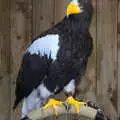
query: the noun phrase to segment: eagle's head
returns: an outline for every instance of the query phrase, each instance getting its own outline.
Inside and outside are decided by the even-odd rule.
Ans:
[[[66,14],[67,18],[68,18],[72,20],[77,20],[77,23],[79,20],[79,23],[83,23],[85,26],[89,27],[89,25],[91,22],[92,15],[93,11],[92,2],[91,1],[93,0],[71,0],[71,1],[67,7]]]

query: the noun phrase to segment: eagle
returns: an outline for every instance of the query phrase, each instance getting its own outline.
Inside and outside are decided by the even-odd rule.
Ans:
[[[88,60],[92,52],[93,46],[92,38],[89,31],[89,27],[91,23],[93,9],[92,5],[91,0],[71,0],[66,9],[66,14],[64,18],[58,23],[51,28],[43,32],[38,36],[32,40],[31,44],[27,47],[23,55],[23,60],[22,58],[21,66],[19,70],[16,82],[15,96],[16,96],[13,108],[14,110],[20,102],[23,101],[22,109],[22,113],[21,117],[22,119],[30,112],[35,109],[40,108],[43,101],[49,99],[47,104],[44,107],[45,109],[50,106],[54,107],[57,105],[61,105],[61,101],[55,100],[54,97],[57,94],[62,91],[66,94],[67,98],[66,101],[70,103],[75,105],[76,112],[79,112],[78,105],[83,103],[77,101],[74,97],[76,93],[76,88],[85,72]]]

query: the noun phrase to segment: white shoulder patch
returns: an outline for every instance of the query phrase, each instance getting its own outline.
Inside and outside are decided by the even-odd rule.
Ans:
[[[52,35],[47,35],[38,39],[33,42],[27,50],[29,53],[30,51],[31,56],[33,54],[37,54],[38,56],[38,54],[42,55],[42,56],[46,54],[47,55],[49,56],[51,54],[52,59],[54,59],[55,61],[57,54],[57,53],[59,49],[59,44],[58,46],[59,42],[59,35],[55,34],[55,35],[50,34]]]

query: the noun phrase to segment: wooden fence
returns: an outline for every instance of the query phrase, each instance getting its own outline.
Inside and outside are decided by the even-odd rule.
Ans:
[[[14,92],[16,76],[18,71],[23,52],[34,36],[40,34],[40,32],[45,30],[50,27],[61,19],[65,14],[65,7],[70,0],[0,0],[0,120],[18,120],[19,108],[13,115],[12,107],[14,99]],[[120,60],[120,4],[120,0],[93,0],[94,12],[93,21],[91,27],[91,33],[94,39],[94,50],[92,56],[89,60],[87,71],[83,82],[80,86],[81,96],[85,95],[85,98],[100,103],[101,107],[105,110],[105,114],[108,116],[108,120],[120,120]]]

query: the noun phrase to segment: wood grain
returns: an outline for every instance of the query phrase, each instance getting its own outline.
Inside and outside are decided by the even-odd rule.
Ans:
[[[93,51],[91,57],[90,57],[88,62],[87,69],[84,79],[87,85],[86,84],[84,95],[85,93],[85,98],[94,102],[96,102],[96,45],[97,29],[97,22],[96,15],[97,17],[96,4],[96,0],[92,0],[93,8],[93,12],[94,10],[93,14],[92,23],[91,22],[90,32],[93,39]],[[82,85],[81,88],[83,88]]]
[[[117,90],[117,73],[116,75],[117,67],[117,7],[114,6],[117,6],[117,0],[111,1],[113,0],[98,0],[97,3],[97,96],[98,101],[99,101],[104,105],[104,109],[107,116],[109,116],[110,120],[116,120],[117,118],[116,112],[117,108],[117,94],[116,96]]]
[[[10,76],[11,80],[11,110],[12,108],[13,104],[15,97],[14,99],[15,93],[15,83],[18,72],[20,66],[23,53],[28,45],[32,38],[32,25],[31,27],[32,19],[32,1],[30,0],[11,0],[11,33],[10,31],[11,37],[11,59],[11,72]],[[20,114],[20,108],[19,106],[18,109],[17,108],[14,115],[12,109],[11,111],[11,120],[19,120]]]
[[[54,24],[54,0],[33,0],[33,21],[32,25],[33,29],[33,35],[34,37],[39,35],[40,33],[49,28]]]
[[[10,1],[8,0],[3,0],[5,1],[0,1],[0,119],[3,120],[8,120],[10,117],[10,96],[11,98],[10,93],[10,81],[9,77],[10,67]]]
[[[120,13],[119,15],[120,9],[120,0],[118,2],[118,13],[117,11],[118,15],[118,28],[117,26],[118,30],[117,32],[118,34],[118,44],[117,42],[118,52],[117,50],[118,54],[118,76],[117,89],[117,96],[118,94],[117,98],[118,96],[117,101],[117,106],[118,114],[117,112],[118,116],[118,119],[120,119]]]
[[[69,4],[70,0],[54,0],[55,2],[54,14],[55,18],[55,23],[57,23],[65,17],[66,13],[66,9],[68,4]]]

